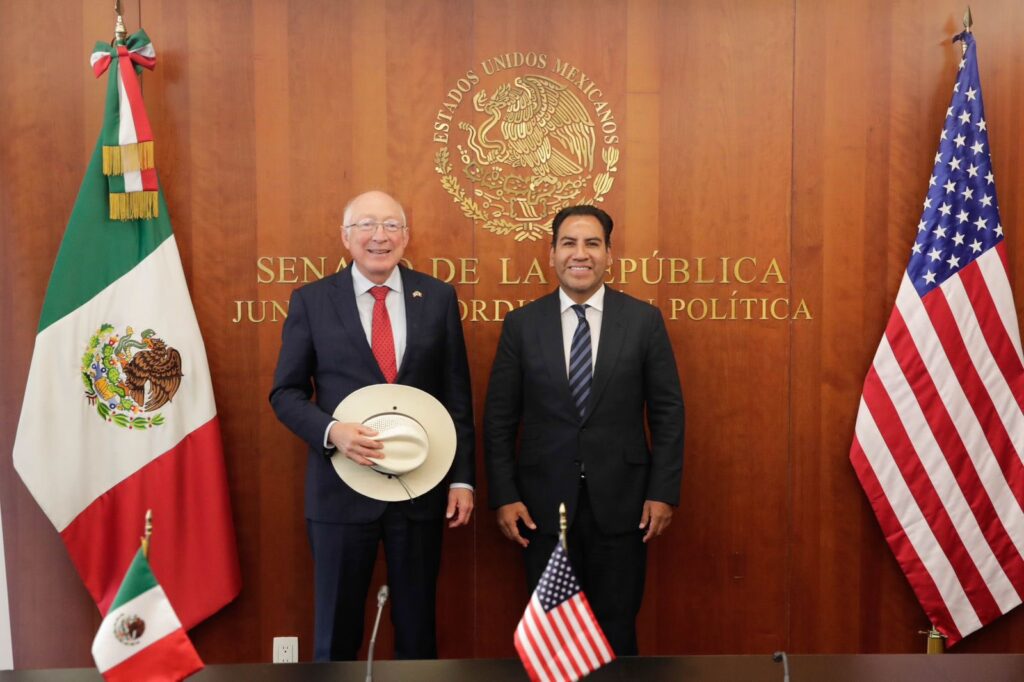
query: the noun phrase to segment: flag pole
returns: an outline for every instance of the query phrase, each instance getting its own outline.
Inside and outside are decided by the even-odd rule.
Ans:
[[[115,0],[114,5],[114,10],[116,17],[116,19],[113,44],[123,44],[127,37],[127,31],[124,22],[123,23],[121,0]]]
[[[943,654],[945,649],[945,637],[933,623],[929,631],[919,631],[919,634],[927,635],[926,644],[926,654]],[[973,19],[969,4],[962,18],[962,24],[964,29],[964,33],[970,33],[973,25]],[[967,40],[961,41],[961,53],[963,57],[966,54],[967,48]]]
[[[149,545],[153,527],[152,518],[153,520],[152,510],[148,509],[145,516],[145,523],[144,536],[140,538],[143,553],[144,557],[148,558]]]
[[[566,508],[564,503],[560,503],[559,509],[560,542],[564,551],[567,551],[567,546],[566,535],[567,527]]]
[[[926,631],[919,631],[919,634],[923,634],[927,635],[926,644],[926,654],[943,654],[945,649],[945,641],[946,637],[932,624],[930,630]],[[969,4],[963,16],[962,22],[964,29],[964,33],[970,33],[973,25],[973,19]],[[962,57],[966,54],[967,48],[967,40],[961,41],[961,53]]]
[[[962,21],[965,33],[970,33],[973,25],[973,20],[969,4],[967,7]],[[961,43],[962,55],[966,54],[967,46],[966,40]]]

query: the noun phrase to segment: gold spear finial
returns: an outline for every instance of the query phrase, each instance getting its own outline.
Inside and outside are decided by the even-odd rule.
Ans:
[[[148,558],[149,546],[153,528],[153,517],[152,510],[148,509],[146,513],[145,520],[144,536],[140,538],[142,547],[143,555]]]
[[[115,30],[114,43],[122,43],[126,40],[127,32],[122,15],[122,5],[121,0],[114,0],[114,10],[116,17]]]
[[[567,546],[566,537],[567,527],[566,508],[564,503],[560,503],[559,508],[560,541],[562,545],[563,549],[567,551]]]

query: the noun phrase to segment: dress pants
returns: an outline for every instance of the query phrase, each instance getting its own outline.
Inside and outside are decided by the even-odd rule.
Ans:
[[[596,525],[585,483],[582,478],[577,510],[569,528],[567,540],[569,558],[577,578],[605,635],[617,656],[638,656],[635,621],[642,602],[646,569],[646,546],[643,542],[644,531],[639,529],[623,534],[611,535],[603,534]],[[528,591],[532,594],[558,541],[557,537],[527,530],[523,535],[531,542],[524,552]]]
[[[395,632],[395,655],[397,659],[432,659],[437,658],[435,613],[436,609],[436,586],[440,563],[443,519],[421,521],[409,519],[398,504],[389,504],[384,514],[374,522],[362,524],[331,523],[307,520],[307,528],[314,559],[315,617],[314,656],[315,661],[340,660],[355,660],[364,636],[364,608],[379,544],[383,541],[390,597],[390,613]]]

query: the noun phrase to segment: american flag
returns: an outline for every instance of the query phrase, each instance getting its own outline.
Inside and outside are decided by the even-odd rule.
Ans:
[[[1016,313],[1008,278],[1003,228],[1000,222],[973,36],[968,31],[956,37],[965,47],[942,131],[917,236],[893,311],[865,381],[850,458],[890,546],[931,622],[952,644],[1020,604],[1024,588],[1024,409],[1024,365]]]
[[[515,632],[514,643],[530,679],[537,682],[575,681],[613,660],[615,656],[603,633],[573,572],[564,548],[558,542]]]

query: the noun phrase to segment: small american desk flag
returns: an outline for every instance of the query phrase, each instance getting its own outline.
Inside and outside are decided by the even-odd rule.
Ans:
[[[557,544],[515,632],[514,643],[529,677],[535,682],[575,681],[613,660],[615,656],[580,587],[561,542]]]
[[[1020,604],[1024,588],[1024,366],[1017,317],[1008,278],[1004,236],[998,209],[973,36],[966,32],[956,37],[966,46],[941,134],[918,232],[893,311],[865,381],[851,453],[852,462],[890,546],[931,622],[952,644]]]

